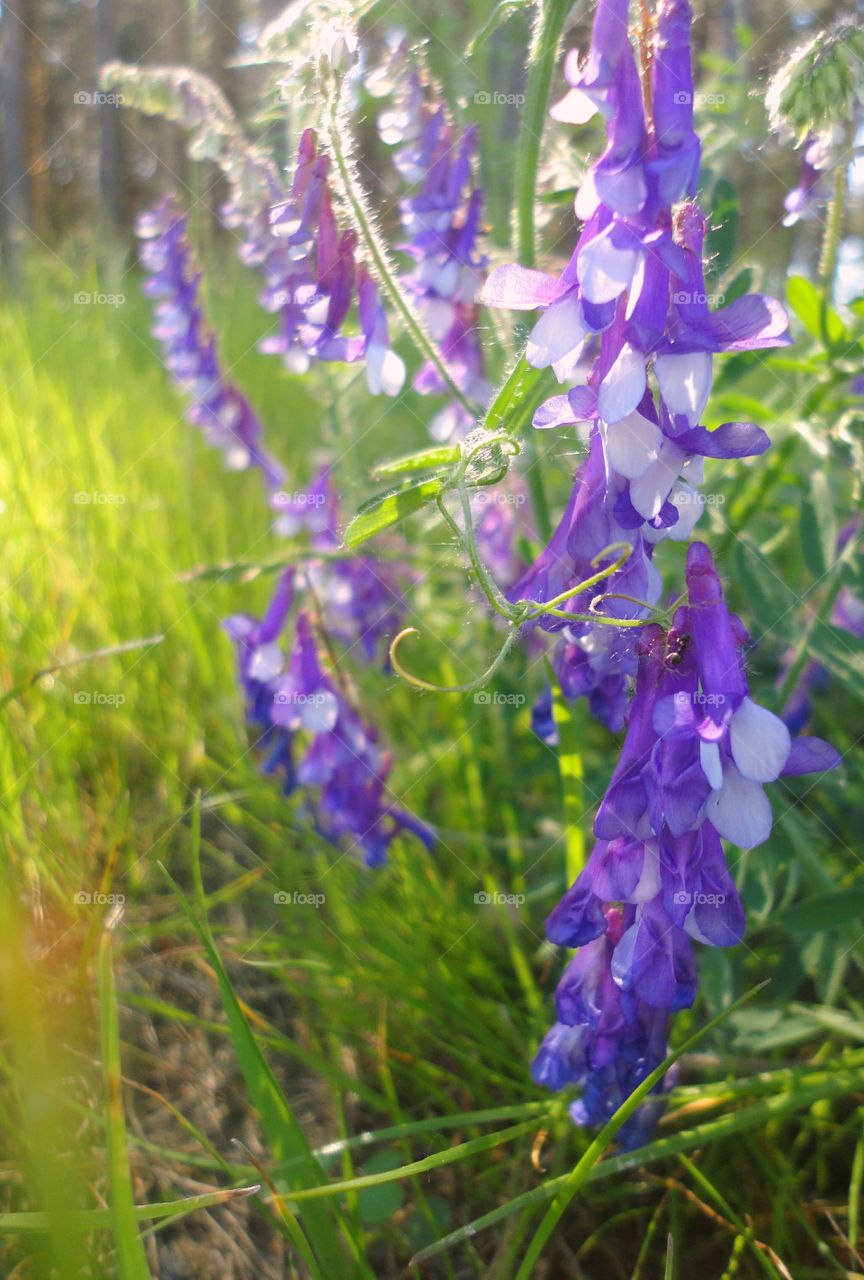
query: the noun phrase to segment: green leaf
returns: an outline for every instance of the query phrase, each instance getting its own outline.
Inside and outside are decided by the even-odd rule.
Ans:
[[[482,26],[469,41],[465,54],[469,58],[475,54],[478,48],[485,44],[489,37],[504,24],[517,12],[530,8],[533,0],[500,0]]]
[[[720,178],[714,186],[711,200],[712,216],[712,227],[705,238],[705,253],[710,264],[705,278],[710,282],[715,282],[721,279],[729,267],[737,238],[739,219],[739,205],[737,193],[733,185],[726,178]]]
[[[795,618],[794,611],[799,605],[798,597],[774,571],[756,547],[746,538],[741,537],[735,545],[735,579],[741,601],[760,600],[759,616],[753,619],[756,624],[761,618],[766,629],[770,628],[772,635],[782,640],[790,640]]]
[[[217,1190],[173,1201],[132,1206],[132,1212],[136,1222],[152,1222],[157,1227],[178,1221],[182,1217],[202,1209],[225,1204],[233,1200],[256,1194],[262,1189],[258,1184],[248,1187]],[[50,1213],[39,1211],[0,1213],[0,1234],[50,1234],[54,1227],[54,1219]],[[96,1209],[71,1212],[65,1221],[73,1231],[86,1233],[111,1226],[114,1221],[112,1209]]]
[[[834,510],[834,503],[826,472],[821,469],[811,472],[809,492],[802,500],[800,516],[800,534],[802,550],[806,564],[817,579],[823,578],[833,565],[837,554],[837,525]]]
[[[433,447],[378,464],[373,468],[373,474],[379,478],[439,468],[457,463],[461,455],[461,451],[458,445]]]
[[[411,483],[377,496],[364,504],[349,525],[345,534],[345,545],[350,549],[354,549],[372,537],[411,515],[417,513],[430,503],[442,492],[444,481],[440,478],[430,478],[417,482]]]
[[[117,1270],[120,1280],[149,1280],[150,1272],[139,1233],[133,1196],[131,1174],[128,1161],[127,1140],[123,1107],[118,1018],[112,959],[112,935],[106,931],[101,939],[99,955],[100,1032],[101,1052],[106,1098],[106,1125],[110,1212],[117,1252]]]
[[[842,629],[820,623],[814,630],[809,643],[809,650],[813,658],[827,668],[831,675],[842,683],[857,700],[864,701],[864,644],[850,633]]]
[[[193,814],[192,867],[198,911],[194,911],[167,870],[163,870],[181,907],[204,948],[208,961],[215,973],[235,1052],[247,1088],[275,1159],[288,1166],[291,1190],[325,1185],[327,1181],[323,1168],[315,1157],[252,1032],[215,944],[204,909],[206,902],[200,868],[200,804],[196,804]],[[368,1269],[359,1265],[352,1268],[342,1242],[349,1232],[341,1212],[334,1202],[322,1205],[314,1201],[302,1210],[302,1219],[308,1236],[307,1240],[289,1205],[283,1205],[285,1222],[295,1246],[315,1277],[369,1275]]]
[[[391,1218],[399,1209],[402,1203],[402,1191],[397,1183],[383,1183],[360,1191],[357,1198],[359,1214],[365,1226],[375,1226]],[[391,1150],[381,1150],[364,1165],[364,1176],[395,1170],[402,1162],[398,1152]]]
[[[723,305],[728,305],[750,291],[753,285],[754,273],[752,269],[748,267],[737,273],[725,287],[723,292],[724,300]]]
[[[810,934],[832,929],[850,922],[864,921],[864,889],[852,889],[819,895],[792,907],[777,917],[775,922],[796,933]]]
[[[850,340],[850,336],[838,314],[827,303],[822,293],[813,283],[801,276],[791,276],[787,282],[786,297],[789,306],[808,333],[824,345],[831,346]]]
[[[583,827],[585,810],[584,787],[584,771],[582,757],[585,718],[577,703],[563,699],[557,680],[553,680],[553,715],[559,738],[558,760],[563,798],[565,829],[566,882],[571,885],[585,865],[585,836]]]

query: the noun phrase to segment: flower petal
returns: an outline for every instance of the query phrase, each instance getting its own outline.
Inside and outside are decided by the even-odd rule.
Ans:
[[[658,355],[655,359],[655,370],[663,400],[671,413],[685,415],[692,426],[697,424],[709,397],[712,378],[712,361],[710,353],[699,351],[686,353]]]
[[[610,464],[619,475],[631,480],[642,475],[659,456],[663,441],[663,436],[659,426],[635,411],[606,429],[606,453]]]
[[[598,403],[600,415],[607,424],[611,425],[618,422],[634,411],[642,399],[647,384],[644,355],[626,343],[603,381],[599,390]]]
[[[515,263],[496,268],[491,272],[482,289],[480,299],[486,306],[520,310],[532,310],[548,305],[561,295],[566,287],[558,278],[543,272],[526,268]]]
[[[746,696],[730,720],[730,744],[733,757],[738,768],[745,777],[757,782],[773,781],[779,776],[789,756],[791,745],[791,737],[787,727],[781,719]]]
[[[706,816],[721,836],[744,849],[756,847],[767,839],[772,830],[772,816],[770,803],[760,783],[743,777],[732,763],[726,765],[723,788],[712,792],[706,805]]]

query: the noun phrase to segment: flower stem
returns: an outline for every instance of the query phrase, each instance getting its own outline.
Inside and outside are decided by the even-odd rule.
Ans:
[[[847,165],[841,160],[836,169],[833,196],[829,207],[819,266],[819,272],[827,300],[830,301],[833,296],[842,231],[847,189]]]
[[[429,334],[404,292],[368,205],[367,197],[359,180],[352,152],[350,129],[340,103],[341,95],[333,77],[327,77],[325,90],[328,103],[326,124],[328,145],[335,159],[336,174],[342,194],[375,268],[378,279],[421,355],[432,364],[451,396],[473,417],[478,417],[480,408],[469,400],[454,380],[439,348]]]
[[[515,251],[521,265],[532,268],[535,263],[535,219],[537,175],[541,142],[551,82],[564,23],[573,0],[541,0],[538,7],[531,48],[524,109],[517,153]]]
[[[796,647],[791,664],[780,686],[777,697],[781,715],[787,703],[796,688],[810,657],[809,649],[810,643],[817,628],[828,621],[834,604],[842,586],[842,577],[843,563],[842,558],[833,568],[829,586],[821,606],[804,631]]]
[[[540,0],[533,34],[525,101],[517,155],[515,246],[516,257],[522,266],[534,267],[536,258],[536,191],[541,142],[548,104],[549,93],[561,35],[573,0]],[[542,471],[541,457],[535,441],[529,435],[526,476],[539,537],[545,542],[551,534],[551,524]]]

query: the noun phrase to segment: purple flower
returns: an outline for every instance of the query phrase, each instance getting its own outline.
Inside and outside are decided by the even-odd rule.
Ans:
[[[404,365],[390,348],[387,322],[376,288],[367,270],[356,262],[357,233],[352,229],[338,230],[329,184],[330,157],[319,151],[314,131],[307,128],[300,138],[292,182],[287,195],[271,182],[269,203],[261,208],[234,201],[223,208],[223,220],[243,233],[242,259],[263,271],[266,282],[261,298],[262,306],[279,317],[279,331],[263,340],[259,347],[264,353],[280,355],[290,372],[305,373],[314,361],[353,363],[363,359],[367,364],[367,383],[372,394],[397,395],[404,381]],[[343,332],[354,301],[358,306],[361,334]]]
[[[384,142],[395,148],[394,157],[401,179],[416,188],[399,202],[405,241],[399,248],[414,261],[414,269],[402,279],[433,339],[437,342],[452,379],[468,399],[482,404],[489,393],[478,327],[477,298],[487,260],[477,249],[482,213],[482,192],[474,185],[473,172],[477,133],[472,126],[458,138],[443,105],[429,106],[418,71],[411,64],[406,42],[398,43],[387,64],[383,83],[395,89],[393,105],[379,116],[379,131]],[[435,440],[464,436],[476,424],[461,403],[451,401],[435,414],[427,428]],[[426,362],[417,372],[412,385],[420,394],[441,396],[448,390],[432,363]]]
[[[156,305],[153,333],[162,344],[165,365],[180,389],[191,398],[186,414],[189,421],[200,427],[208,442],[222,450],[228,466],[234,470],[255,466],[261,469],[269,489],[274,489],[284,479],[281,467],[262,447],[262,425],[247,398],[223,375],[217,355],[215,336],[205,329],[199,294],[200,275],[193,270],[187,234],[187,219],[170,198],[165,198],[152,210],[139,217],[136,229],[141,242],[141,264],[150,275],[144,286],[145,292],[161,300]]]
[[[721,947],[738,944],[745,930],[744,910],[722,853],[721,836],[747,848],[762,842],[771,831],[771,811],[763,786],[781,775],[826,770],[840,763],[836,751],[818,738],[792,739],[783,721],[750,699],[742,653],[747,634],[726,606],[711,555],[705,544],[693,543],[687,555],[688,603],[677,610],[669,633],[654,623],[638,630],[638,669],[622,752],[594,821],[596,842],[585,867],[546,921],[547,937],[558,945],[581,948],[558,987],[557,1020],[569,1028],[589,1026],[611,1046],[614,1063],[627,1042],[616,1037],[629,999],[642,1009],[669,1011],[689,1006],[696,996],[696,973],[692,942]],[[588,1032],[576,1039],[554,1027],[538,1057],[537,1078],[552,1083],[583,1082],[585,1095],[609,1098],[610,1070],[588,1071],[580,1057]],[[602,1117],[592,1103],[578,1113],[590,1123]],[[618,904],[620,927],[609,929],[611,904]]]
[[[248,717],[259,732],[258,744],[266,749],[264,769],[282,775],[286,794],[300,786],[309,798],[319,831],[336,846],[360,850],[368,866],[377,866],[385,859],[391,840],[401,831],[409,831],[431,849],[435,839],[429,827],[388,799],[386,784],[393,761],[379,749],[376,732],[366,724],[323,664],[310,615],[302,608],[295,617],[293,645],[286,659],[285,632],[294,595],[295,577],[291,570],[281,576],[269,609],[260,622],[243,614],[228,619],[225,625],[236,646],[240,679],[246,696]]]
[[[613,958],[632,914],[611,906],[605,911],[601,932],[575,955],[559,984],[556,1005],[558,1019],[544,1039],[531,1069],[535,1082],[557,1091],[571,1084],[582,1084],[581,1098],[571,1107],[571,1117],[579,1125],[598,1125],[604,1123],[666,1055],[668,1012],[642,1000],[637,994],[622,989],[613,976]],[[656,1104],[642,1109],[619,1130],[619,1140],[626,1149],[642,1145],[656,1116]]]
[[[585,64],[572,52],[564,68],[571,91],[552,112],[559,119],[581,124],[599,109],[607,128],[607,149],[588,172],[575,205],[583,225],[570,261],[559,276],[514,265],[495,268],[480,295],[488,305],[542,311],[525,348],[530,365],[553,368],[561,382],[578,376],[579,384],[545,402],[534,416],[538,430],[584,424],[590,447],[560,525],[548,546],[510,595],[547,601],[595,573],[612,543],[632,546],[627,562],[600,587],[606,615],[631,621],[648,616],[661,591],[652,563],[654,545],[662,539],[688,540],[704,506],[699,494],[705,458],[730,459],[761,454],[770,444],[765,432],[751,423],[725,423],[710,432],[700,422],[710,392],[713,354],[779,345],[788,341],[785,311],[773,299],[751,294],[713,312],[708,305],[702,258],[706,222],[692,198],[697,184],[700,148],[694,129],[690,37],[691,12],[686,0],[662,0],[657,16],[652,62],[651,119],[646,121],[634,53],[627,34],[627,3],[608,0],[597,5],[590,52]],[[553,663],[564,696],[587,696],[597,714],[612,728],[621,728],[627,683],[635,670],[634,631],[616,632],[607,625],[573,624],[559,640]],[[566,606],[583,615],[592,602],[590,594]],[[544,629],[564,631],[562,619],[546,618]]]

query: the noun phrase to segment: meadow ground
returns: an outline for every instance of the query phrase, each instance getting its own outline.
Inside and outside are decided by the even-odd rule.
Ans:
[[[1,630],[5,660],[0,750],[5,885],[0,932],[3,1274],[16,1278],[138,1275],[133,1204],[187,1203],[143,1218],[146,1262],[158,1277],[275,1277],[289,1274],[297,1223],[279,1194],[305,1160],[294,1117],[332,1179],[368,1181],[307,1203],[309,1229],[352,1240],[357,1275],[394,1276],[448,1233],[498,1210],[498,1219],[418,1264],[412,1275],[510,1278],[549,1200],[549,1181],[573,1168],[590,1141],[527,1075],[531,1056],[546,1027],[562,957],[543,940],[543,922],[581,848],[563,807],[587,829],[617,749],[607,732],[579,717],[561,759],[583,770],[562,789],[558,756],[530,733],[528,704],[418,694],[382,672],[351,670],[395,752],[393,791],[441,833],[433,854],[400,839],[386,868],[374,874],[327,846],[260,768],[245,727],[224,616],[262,608],[273,578],[253,567],[280,557],[255,475],[231,475],[186,422],[158,362],[136,276],[111,265],[87,276],[40,256],[0,311]],[[696,1009],[676,1019],[676,1045],[758,982],[772,981],[687,1053],[658,1140],[635,1160],[606,1159],[580,1189],[533,1275],[553,1277],[852,1276],[864,1272],[858,1239],[864,1157],[860,816],[856,819],[858,712],[841,682],[820,695],[816,726],[844,752],[844,770],[811,792],[808,779],[776,788],[774,837],[735,866],[751,922],[744,947],[701,954],[702,990]],[[418,405],[356,411],[342,387],[294,382],[253,349],[263,329],[250,285],[222,264],[211,306],[226,322],[229,364],[266,419],[274,448],[307,480],[322,439],[348,453],[346,509],[362,498],[373,459],[424,443]],[[733,605],[771,595],[772,636],[756,651],[755,674],[768,699],[784,647],[798,639],[820,586],[792,594],[797,486],[808,455],[794,440],[762,482],[740,467],[706,521],[718,538]],[[415,664],[443,681],[477,674],[497,641],[440,526],[421,523],[403,551],[418,579],[409,618],[424,631]],[[544,665],[531,654],[514,659],[497,681],[500,694],[540,690]],[[552,445],[546,468],[554,504],[564,496],[568,462]],[[749,548],[770,546],[775,574],[742,546],[738,530],[747,511]],[[255,1184],[261,1193],[210,1204],[210,1192]],[[122,305],[75,301],[86,282],[91,294],[123,294]],[[145,639],[153,643],[100,657],[98,651]]]

